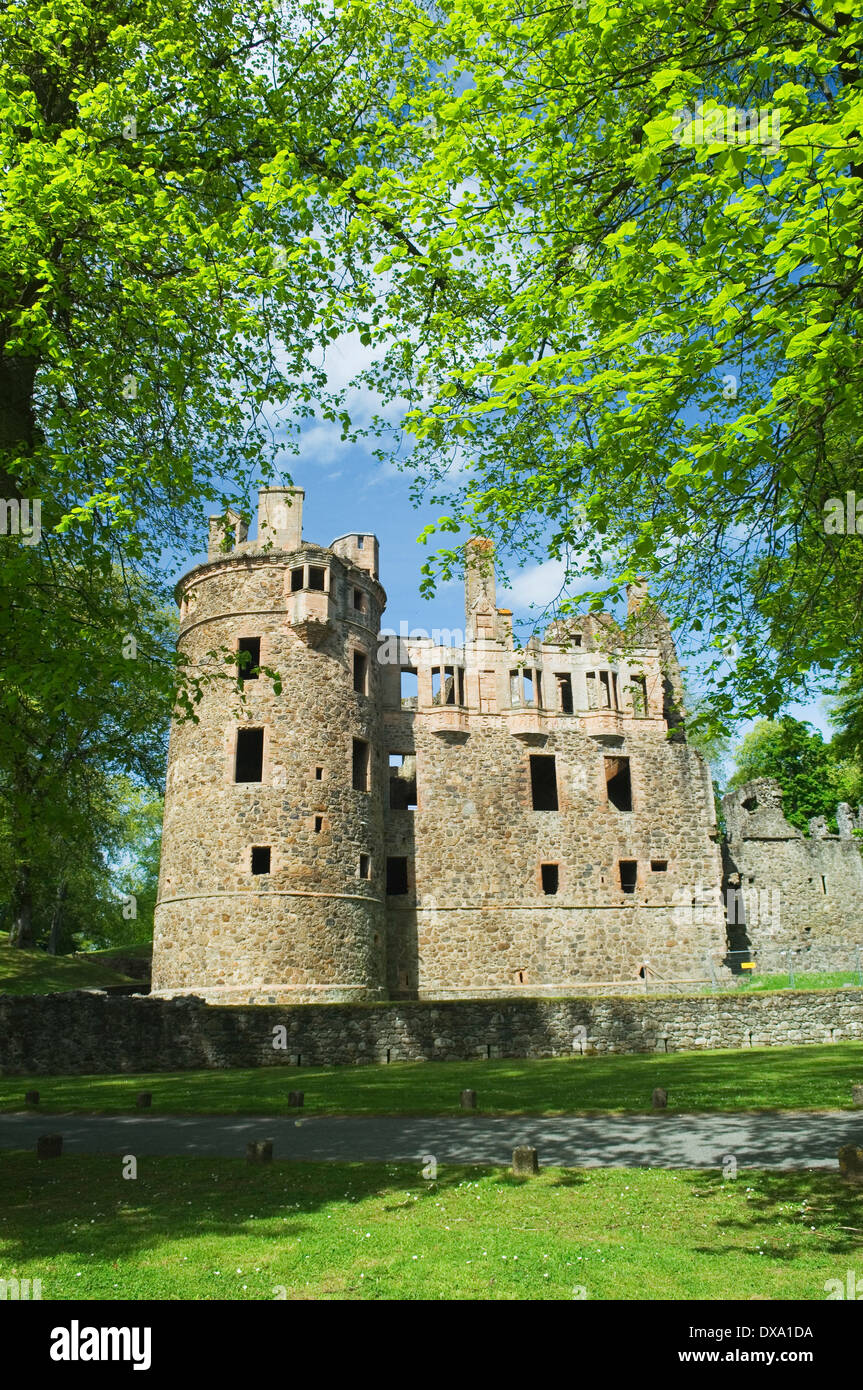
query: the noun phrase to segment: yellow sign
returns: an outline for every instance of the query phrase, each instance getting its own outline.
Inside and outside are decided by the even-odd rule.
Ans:
[[[741,969],[746,970],[753,970],[757,967],[755,962],[742,962],[741,965]]]

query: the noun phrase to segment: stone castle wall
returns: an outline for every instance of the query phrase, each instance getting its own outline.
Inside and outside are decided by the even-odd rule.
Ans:
[[[173,999],[112,997],[85,993],[44,996],[0,996],[0,1073],[5,1075],[126,1073],[240,1067],[304,1065],[567,1056],[583,1051],[605,1054],[802,1045],[863,1039],[863,989],[750,996],[607,997],[600,999],[511,999],[342,1005],[211,1007],[190,996]],[[272,1046],[281,1029],[286,1029],[284,1048]]]
[[[789,953],[797,969],[815,971],[846,970],[854,967],[855,947],[863,949],[863,860],[858,839],[851,833],[857,822],[846,805],[838,808],[839,835],[829,834],[822,820],[811,821],[808,836],[786,821],[782,809],[782,790],[774,779],[754,779],[732,791],[722,800],[726,823],[725,868],[729,943],[736,951],[751,951],[762,963],[781,962]]]

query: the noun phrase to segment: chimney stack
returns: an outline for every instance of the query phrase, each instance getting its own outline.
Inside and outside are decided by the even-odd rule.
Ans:
[[[640,576],[637,580],[627,585],[627,616],[632,616],[641,610],[649,596],[647,576]]]
[[[289,551],[298,550],[302,541],[302,517],[304,490],[298,487],[272,487],[259,490],[258,515],[258,545],[270,543],[274,549]]]
[[[496,610],[496,588],[494,564],[494,542],[488,537],[474,537],[465,545],[465,606],[468,625],[478,602],[484,598],[492,610]]]

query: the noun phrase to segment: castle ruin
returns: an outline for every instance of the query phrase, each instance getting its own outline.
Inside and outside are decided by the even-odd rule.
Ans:
[[[722,866],[711,783],[705,761],[685,742],[679,673],[669,626],[638,584],[627,595],[638,633],[634,647],[606,614],[555,625],[520,651],[514,644],[511,612],[497,606],[491,545],[477,540],[467,551],[465,640],[457,646],[380,634],[386,596],[378,578],[378,542],[373,534],[351,533],[323,546],[302,540],[302,489],[266,488],[259,495],[258,538],[250,542],[241,517],[211,518],[208,559],[179,580],[180,648],[193,671],[211,670],[220,650],[241,654],[240,682],[212,681],[197,706],[198,723],[175,721],[170,738],[162,861],[154,940],[154,993],[198,995],[213,1003],[350,1001],[556,995],[596,988],[614,991],[648,979],[671,986],[704,981],[721,964],[726,948],[724,922],[708,911],[681,918],[678,904],[721,884]]]

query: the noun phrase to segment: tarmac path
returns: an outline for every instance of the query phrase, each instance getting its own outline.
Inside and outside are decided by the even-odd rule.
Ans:
[[[182,1115],[0,1114],[0,1150],[34,1150],[39,1135],[62,1133],[65,1153],[244,1157],[249,1140],[273,1139],[275,1159],[403,1162],[434,1156],[438,1163],[509,1166],[514,1146],[527,1144],[537,1148],[541,1166],[596,1167],[721,1168],[725,1156],[733,1156],[739,1167],[838,1169],[837,1149],[848,1142],[863,1146],[863,1113],[840,1112],[758,1112],[540,1117],[398,1117],[268,1116]]]

